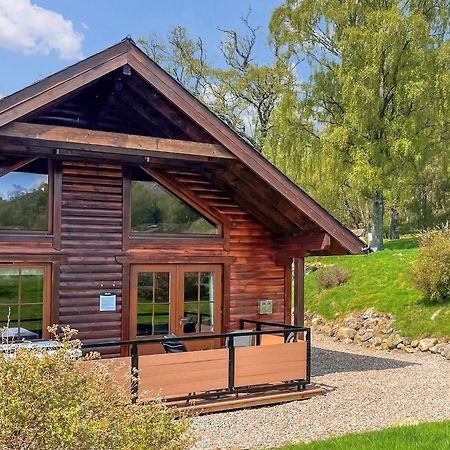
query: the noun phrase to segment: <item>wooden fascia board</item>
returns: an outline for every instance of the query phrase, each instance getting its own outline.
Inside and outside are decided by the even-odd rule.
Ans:
[[[310,197],[240,138],[235,132],[228,127],[217,117],[136,47],[132,46],[128,55],[128,64],[135,70],[155,88],[184,112],[188,116],[215,138],[262,179],[277,190],[297,208],[301,210],[309,219],[329,233],[335,239],[350,253],[361,254],[364,244]]]
[[[221,145],[176,140],[98,131],[59,126],[35,124],[18,122],[14,122],[0,128],[0,137],[5,139],[12,144],[22,144],[26,146],[39,146],[59,149],[76,150],[109,153],[124,153],[135,156],[150,157],[154,156],[184,159],[236,159],[233,155]]]
[[[325,252],[329,250],[331,246],[332,240],[328,233],[317,233],[288,238],[283,238],[276,240],[275,247],[280,255],[287,258],[293,258],[304,257],[312,253],[319,252]]]
[[[20,118],[82,87],[120,67],[127,63],[127,53],[130,47],[128,42],[124,41],[104,51],[84,60],[34,84],[0,101],[0,127]]]
[[[38,158],[31,157],[33,158],[22,158],[5,167],[0,168],[0,177],[1,177],[20,168],[33,161]]]

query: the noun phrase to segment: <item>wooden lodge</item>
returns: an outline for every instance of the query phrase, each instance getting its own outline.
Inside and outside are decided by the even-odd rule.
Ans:
[[[274,385],[303,387],[309,380],[307,330],[303,328],[303,264],[305,255],[361,254],[364,244],[137,48],[130,39],[124,41],[5,98],[0,101],[0,325],[9,339],[39,341],[48,340],[48,324],[71,325],[85,344],[100,347],[104,355],[125,358],[128,370],[139,363],[140,385],[172,398],[185,398],[193,393],[199,398],[212,391],[233,393],[246,386],[248,393]],[[185,351],[169,354],[163,340],[169,333],[177,336]],[[237,344],[247,337],[249,345]],[[229,334],[244,328],[246,332]]]

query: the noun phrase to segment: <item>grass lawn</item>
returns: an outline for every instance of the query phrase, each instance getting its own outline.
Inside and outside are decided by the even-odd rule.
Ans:
[[[418,257],[418,243],[416,239],[402,239],[387,242],[385,251],[367,255],[311,258],[306,261],[318,261],[328,264],[336,264],[346,267],[349,273],[349,280],[342,285],[326,290],[321,291],[317,288],[315,280],[316,272],[305,277],[305,297],[306,309],[322,316],[329,320],[345,316],[351,312],[365,309],[373,306],[379,311],[393,314],[396,318],[396,325],[405,336],[414,337],[427,334],[439,336],[445,336],[450,335],[450,303],[441,304],[428,302],[412,283],[411,263]],[[437,311],[441,311],[434,320],[430,317]]]
[[[307,444],[290,445],[281,449],[284,450],[446,450],[450,449],[450,421],[429,423],[414,426],[406,426],[359,434],[351,434],[336,438],[324,441],[317,441]]]

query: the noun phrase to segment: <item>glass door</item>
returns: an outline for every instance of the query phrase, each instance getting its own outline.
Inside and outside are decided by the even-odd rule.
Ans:
[[[130,313],[131,323],[130,337],[139,339],[144,337],[161,336],[174,332],[175,327],[174,320],[174,312],[176,300],[176,267],[168,265],[139,265],[133,267],[131,279],[131,309]]]
[[[131,270],[130,309],[130,339],[138,339],[149,337],[160,337],[172,333],[178,336],[200,334],[212,334],[221,332],[222,286],[222,270],[220,265],[206,265],[194,264],[188,265],[133,265]]]

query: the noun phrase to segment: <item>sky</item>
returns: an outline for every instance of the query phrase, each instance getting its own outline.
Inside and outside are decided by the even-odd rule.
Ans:
[[[242,29],[241,17],[251,9],[252,24],[261,26],[257,57],[259,62],[264,62],[270,55],[267,40],[268,23],[273,9],[281,4],[283,0],[64,0],[0,0],[0,96],[6,96],[78,61],[110,46],[129,36],[136,40],[154,33],[165,35],[173,26],[180,25],[186,27],[192,37],[201,37],[206,45],[212,63],[220,59],[218,45],[222,35],[218,28],[229,28]]]

